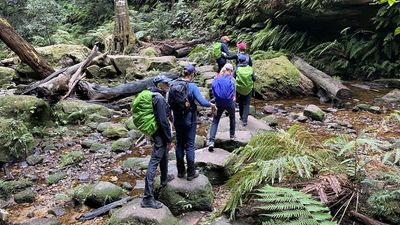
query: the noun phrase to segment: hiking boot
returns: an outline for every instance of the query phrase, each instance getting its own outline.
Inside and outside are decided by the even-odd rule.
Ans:
[[[177,162],[178,178],[183,178],[185,176],[186,172],[184,160],[177,160]]]
[[[234,136],[230,136],[230,141],[235,141],[236,137],[233,135]]]
[[[167,176],[167,180],[165,181],[161,181],[161,186],[164,187],[166,186],[168,182],[170,182],[175,179],[175,176],[171,174],[168,174]]]
[[[214,143],[212,142],[211,141],[208,148],[209,152],[213,152],[214,150]]]
[[[197,170],[195,170],[194,174],[190,176],[188,174],[187,179],[189,181],[191,181],[199,176],[199,171]]]
[[[151,200],[147,201],[142,200],[141,205],[142,208],[148,208],[159,209],[163,207],[163,204],[160,202],[155,200]]]
[[[243,122],[243,126],[247,126],[248,123],[247,122]]]
[[[178,175],[178,178],[184,178],[185,177],[185,173],[178,173],[177,177]]]

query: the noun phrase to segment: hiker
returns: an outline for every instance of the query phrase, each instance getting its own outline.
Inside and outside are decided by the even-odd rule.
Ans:
[[[160,165],[161,177],[161,185],[164,186],[170,181],[174,179],[174,176],[168,174],[168,152],[170,149],[172,140],[171,129],[169,119],[170,113],[170,109],[165,98],[167,90],[168,92],[170,79],[163,75],[158,75],[153,80],[154,86],[140,93],[132,105],[132,115],[134,123],[141,131],[152,136],[154,142],[154,146],[148,166],[145,181],[145,189],[144,196],[141,203],[141,207],[146,208],[162,208],[162,203],[155,200],[153,193],[153,184],[158,165]]]
[[[221,70],[226,63],[227,62],[226,57],[231,57],[231,53],[229,51],[227,42],[228,43],[230,40],[231,39],[227,36],[222,36],[220,42],[215,43],[213,46],[214,55],[216,58],[217,64],[218,66],[217,73],[220,73]]]
[[[225,53],[222,53],[226,59],[232,60],[233,58],[236,62],[235,65],[238,66],[239,62],[238,58],[240,55],[244,55],[246,58],[245,62],[242,64],[248,64],[246,65],[252,66],[252,61],[250,55],[249,55],[245,52],[247,48],[247,46],[245,42],[239,42],[237,43],[238,53],[230,56],[226,55],[223,54]]]
[[[254,82],[256,81],[256,77],[253,70],[251,66],[247,65],[246,62],[247,58],[243,55],[239,55],[238,58],[239,63],[234,73],[234,77],[236,81],[236,99],[239,104],[239,111],[240,119],[243,123],[244,126],[247,126],[251,97],[253,93]]]
[[[230,126],[230,139],[233,140],[235,139],[235,81],[233,75],[234,70],[232,64],[227,63],[222,69],[220,75],[215,78],[212,83],[212,91],[215,98],[215,102],[217,109],[217,113],[213,117],[212,125],[210,131],[209,146],[208,151],[213,152],[214,150],[214,144],[219,122],[222,115],[225,110],[229,114]]]
[[[199,89],[195,84],[191,82],[195,74],[195,67],[190,64],[184,68],[183,77],[173,82],[170,87],[168,101],[173,112],[174,124],[176,132],[176,154],[178,177],[182,178],[187,174],[187,180],[190,181],[199,176],[199,172],[195,169],[195,141],[197,125],[197,109],[196,102],[205,107],[210,107],[215,111],[215,105],[206,100],[201,94]],[[186,153],[187,173],[185,168],[184,159]]]

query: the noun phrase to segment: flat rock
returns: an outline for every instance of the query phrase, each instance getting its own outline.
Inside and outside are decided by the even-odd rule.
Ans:
[[[216,185],[224,184],[229,178],[231,174],[229,170],[226,165],[226,159],[232,154],[220,148],[214,148],[213,152],[208,151],[208,148],[204,148],[196,151],[196,166],[201,170],[204,175],[208,177],[211,184]]]
[[[15,225],[61,225],[61,223],[58,219],[54,218],[34,218],[29,220],[28,220],[21,223],[15,223]]]
[[[229,130],[224,132],[217,132],[217,135],[215,141],[215,147],[224,149],[230,152],[231,152],[237,148],[244,146],[249,142],[252,137],[252,133],[249,131],[236,131],[235,134],[236,138],[232,141],[230,138],[230,134]]]
[[[243,126],[243,123],[238,119],[240,118],[239,113],[236,113],[235,117],[236,121],[236,131],[248,131],[253,135],[266,131],[272,131],[273,129],[267,125],[264,121],[257,119],[253,116],[249,115],[248,119],[248,123],[247,126]],[[220,132],[224,132],[229,131],[229,117],[224,116],[220,121],[218,128],[219,133]]]
[[[313,120],[319,121],[323,121],[325,114],[318,106],[314,105],[308,105],[304,110],[303,114],[307,117],[312,119]]]
[[[138,198],[133,200],[125,205],[120,209],[113,212],[108,224],[141,224],[162,225],[166,224],[171,225],[179,225],[178,220],[174,217],[169,209],[165,206],[159,209],[146,208],[142,208],[140,205],[141,199]]]
[[[206,66],[201,66],[196,68],[196,71],[202,74],[206,73],[207,72],[214,72],[214,69],[212,65],[204,65]]]
[[[214,197],[211,185],[207,177],[201,174],[196,178],[191,181],[188,181],[185,179],[176,178],[170,182],[164,187],[160,189],[159,196],[159,200],[169,207],[172,213],[176,215],[186,212],[195,211],[211,211]]]
[[[182,217],[181,217],[179,221],[179,225],[197,225],[202,218],[204,217],[204,213],[196,211],[194,212],[185,213]]]

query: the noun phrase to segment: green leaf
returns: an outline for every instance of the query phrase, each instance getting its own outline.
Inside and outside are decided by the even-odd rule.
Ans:
[[[400,34],[400,27],[397,27],[394,32],[394,34],[395,36],[399,34]]]

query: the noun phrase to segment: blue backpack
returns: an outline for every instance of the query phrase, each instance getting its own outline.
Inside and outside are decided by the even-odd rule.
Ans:
[[[239,59],[240,58],[245,58],[245,59],[244,63],[241,64],[249,65],[250,60],[250,56],[248,54],[244,53],[238,53],[237,56],[238,57],[237,64],[240,64]]]
[[[233,101],[233,98],[235,94],[235,85],[233,79],[228,75],[224,74],[214,79],[212,83],[212,88],[213,94],[215,98],[215,101],[217,108],[218,106],[223,107],[227,107],[231,105]]]

